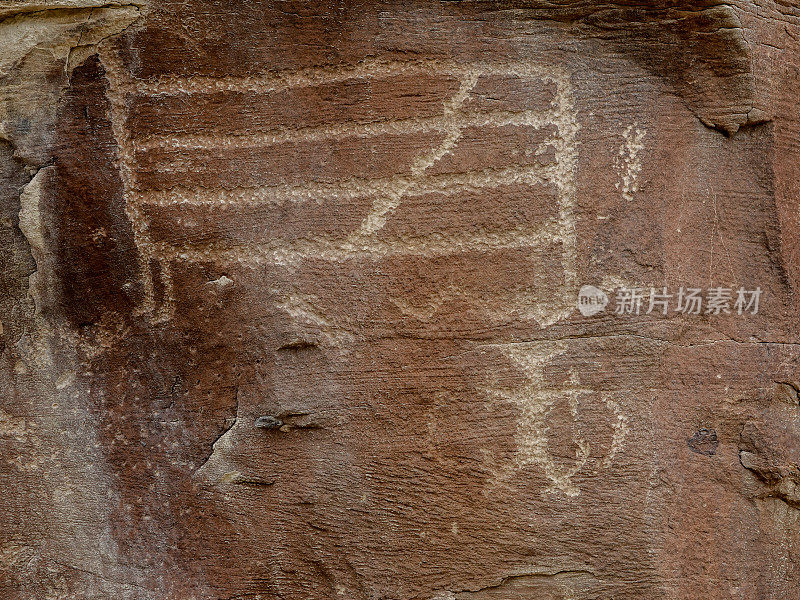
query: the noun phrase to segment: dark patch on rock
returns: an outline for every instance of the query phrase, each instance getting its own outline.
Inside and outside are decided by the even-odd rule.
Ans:
[[[94,56],[73,71],[70,86],[65,93],[60,115],[58,133],[60,142],[54,150],[55,176],[49,179],[50,187],[46,203],[57,258],[54,262],[55,277],[60,288],[51,292],[52,309],[61,315],[66,322],[78,328],[94,325],[103,320],[127,320],[125,316],[133,313],[134,299],[124,286],[130,281],[139,281],[139,266],[131,225],[126,216],[121,180],[115,164],[115,142],[110,119],[110,103],[106,97],[107,84],[98,58]]]
[[[710,456],[715,455],[718,445],[717,433],[714,429],[702,428],[691,437],[687,439],[687,445],[691,451],[701,455]]]

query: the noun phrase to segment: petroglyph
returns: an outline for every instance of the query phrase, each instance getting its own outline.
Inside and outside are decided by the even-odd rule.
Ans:
[[[500,74],[519,77],[538,77],[546,81],[554,81],[563,77],[563,72],[550,65],[544,66],[525,61],[494,63],[483,62],[467,63],[438,59],[423,59],[403,61],[386,60],[377,58],[367,58],[357,63],[349,65],[331,65],[273,72],[258,76],[240,77],[228,77],[182,76],[166,75],[147,80],[138,80],[128,84],[129,89],[147,95],[207,94],[221,92],[249,92],[264,93],[346,82],[350,80],[396,77],[402,75],[450,75],[463,79],[475,72],[483,74]]]
[[[447,124],[446,128],[447,134],[445,138],[437,148],[416,158],[411,167],[412,179],[405,185],[393,191],[385,197],[376,198],[371,212],[363,221],[359,232],[350,238],[351,242],[358,243],[375,234],[385,225],[387,216],[399,206],[401,199],[412,185],[415,179],[423,175],[425,171],[444,156],[454,147],[461,135],[463,129],[466,125],[455,118],[457,111],[461,107],[476,84],[479,76],[475,71],[466,75],[458,91],[453,98],[445,103],[444,110],[444,120]]]
[[[147,224],[142,212],[141,205],[133,192],[135,188],[134,153],[129,132],[126,125],[127,113],[125,67],[116,52],[109,48],[103,48],[99,54],[106,71],[109,84],[107,94],[110,103],[112,129],[117,142],[118,154],[118,166],[125,196],[125,213],[131,224],[135,243],[139,253],[139,261],[145,296],[142,312],[150,316],[153,321],[162,321],[170,316],[174,307],[169,274],[168,260],[160,260],[162,281],[165,290],[164,295],[165,300],[160,307],[156,306],[152,269],[154,261],[159,260],[159,255],[147,232]]]
[[[605,468],[610,468],[615,458],[623,449],[624,445],[624,441],[628,431],[629,418],[622,410],[619,404],[608,396],[606,396],[605,400],[607,407],[613,411],[615,418],[612,425],[614,431],[610,450],[603,460],[601,465]]]
[[[235,148],[253,148],[290,143],[320,142],[333,138],[364,138],[382,135],[407,135],[419,133],[445,132],[454,136],[450,142],[442,145],[442,155],[454,145],[461,131],[470,127],[489,127],[520,126],[543,127],[551,123],[557,112],[549,110],[503,111],[478,112],[457,110],[464,103],[462,98],[457,106],[447,107],[443,115],[437,116],[365,123],[347,123],[297,129],[282,129],[270,133],[220,136],[207,134],[170,136],[152,136],[134,142],[135,151],[142,152],[159,148],[178,148],[212,150]],[[460,118],[453,118],[457,113]]]
[[[360,245],[353,242],[342,243],[339,239],[318,237],[313,239],[290,242],[279,240],[258,244],[229,247],[219,244],[210,244],[201,249],[186,249],[174,248],[172,256],[181,260],[215,260],[223,264],[232,263],[292,265],[302,260],[320,260],[332,262],[341,262],[357,258],[383,259],[392,256],[417,256],[430,258],[471,251],[487,251],[516,248],[531,248],[550,241],[561,232],[555,219],[535,228],[521,227],[514,230],[495,233],[477,234],[449,234],[439,233],[428,236],[410,236],[368,240]]]
[[[35,173],[38,168],[49,163],[47,148],[51,147],[53,130],[61,92],[73,68],[82,62],[106,39],[119,34],[139,18],[141,9],[132,3],[125,2],[96,4],[93,0],[63,0],[59,2],[0,2],[0,107],[0,137],[12,143],[17,158],[25,163],[29,173]]]
[[[138,192],[134,194],[142,204],[157,206],[174,206],[178,205],[215,207],[227,205],[240,206],[281,206],[286,204],[312,202],[321,203],[326,200],[348,200],[390,193],[394,190],[409,185],[403,197],[412,197],[430,194],[454,195],[464,192],[520,183],[529,185],[542,184],[556,177],[557,166],[516,166],[494,169],[475,170],[461,173],[419,176],[410,186],[411,177],[405,175],[367,180],[354,178],[338,184],[322,183],[311,183],[304,185],[285,185],[248,188],[214,189],[177,187],[166,191],[154,191]]]
[[[442,60],[386,61],[370,59],[348,66],[310,68],[245,78],[167,77],[135,82],[128,80],[116,54],[105,52],[102,59],[108,66],[115,133],[120,149],[119,156],[128,214],[140,254],[146,301],[142,310],[156,320],[167,319],[174,309],[169,266],[174,261],[211,260],[244,264],[292,265],[305,260],[346,261],[355,258],[379,259],[395,255],[430,257],[462,252],[559,245],[564,276],[563,289],[551,291],[561,299],[538,316],[541,323],[551,323],[569,314],[576,284],[575,195],[575,173],[577,166],[577,124],[569,76],[554,66],[521,61],[504,63],[460,63]],[[234,92],[267,93],[360,80],[372,80],[401,75],[418,75],[458,78],[458,90],[443,101],[438,115],[361,123],[347,121],[294,129],[290,127],[251,135],[226,136],[203,133],[174,136],[161,134],[133,140],[126,126],[129,118],[127,98],[136,95],[183,95]],[[410,135],[439,134],[433,146],[416,153],[407,169],[391,176],[371,178],[347,177],[337,181],[316,181],[310,174],[306,183],[246,187],[178,187],[163,191],[142,189],[136,178],[136,160],[153,150],[223,152],[227,150],[304,143],[322,144],[346,138],[368,140],[387,135]],[[353,233],[336,237],[310,234],[296,241],[274,237],[242,246],[217,241],[200,246],[177,246],[152,239],[143,207],[182,205],[216,207],[272,206],[343,201],[360,198],[372,199],[372,206]],[[557,197],[557,214],[541,223],[523,223],[509,230],[468,234],[437,233],[413,237],[385,236],[383,229],[405,198],[434,193],[450,196],[469,190],[492,189],[511,184],[555,186]],[[517,164],[451,173],[430,173],[431,168],[458,147],[465,130],[479,128],[487,130],[505,127],[554,128],[554,132],[525,153],[540,156],[548,147],[555,158],[548,163],[528,165]],[[498,76],[534,80],[553,85],[554,94],[549,105],[533,110],[478,110],[468,101],[481,78]],[[168,153],[162,169],[181,169],[181,162]],[[163,300],[157,300],[155,278],[160,278]]]
[[[626,128],[623,134],[624,141],[620,148],[615,163],[620,176],[620,181],[615,184],[616,188],[621,190],[623,198],[628,201],[632,201],[639,188],[638,177],[642,167],[640,154],[644,147],[643,140],[646,134],[645,130],[639,128],[638,124],[634,123]]]
[[[447,302],[467,297],[466,292],[460,287],[453,285],[449,285],[433,294],[428,300],[427,304],[421,306],[412,303],[403,298],[392,298],[391,300],[403,315],[414,318],[420,321],[425,322],[429,321],[441,308]]]
[[[560,492],[571,497],[579,495],[579,491],[572,479],[587,461],[590,450],[588,442],[580,436],[576,441],[577,448],[573,464],[566,467],[559,467],[549,450],[547,418],[557,400],[565,396],[569,399],[570,409],[577,422],[578,395],[591,392],[579,388],[577,374],[571,373],[571,385],[561,389],[555,389],[545,381],[544,368],[551,359],[567,350],[566,344],[560,342],[552,343],[534,343],[528,344],[500,344],[496,347],[526,375],[528,384],[513,390],[491,390],[494,396],[512,403],[518,407],[519,415],[516,434],[517,450],[513,464],[500,474],[499,480],[505,480],[518,471],[530,465],[538,467],[550,482],[544,493]]]
[[[313,329],[315,339],[314,343],[320,342],[324,345],[331,347],[340,347],[353,340],[353,335],[323,315],[322,311],[314,304],[317,299],[310,295],[290,294],[279,301],[275,306],[292,318],[294,322]]]
[[[562,493],[569,497],[577,496],[581,492],[573,479],[588,464],[592,448],[581,432],[579,415],[580,397],[596,395],[597,391],[582,386],[577,372],[570,367],[568,381],[561,383],[548,381],[544,371],[549,362],[569,349],[565,342],[541,341],[537,342],[488,345],[497,349],[525,374],[528,383],[516,388],[491,388],[487,390],[489,396],[511,403],[517,407],[519,412],[515,437],[517,445],[513,463],[502,468],[497,475],[497,482],[504,482],[521,470],[530,466],[536,466],[550,483],[543,493]],[[570,464],[559,464],[550,449],[549,422],[557,403],[563,399],[567,400],[573,425],[572,441],[575,447],[575,454]],[[615,458],[623,449],[629,419],[618,403],[607,394],[603,397],[605,405],[611,414],[613,434],[607,451],[595,471],[610,468]]]

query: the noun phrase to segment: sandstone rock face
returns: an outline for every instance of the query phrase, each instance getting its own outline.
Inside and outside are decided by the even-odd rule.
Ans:
[[[461,600],[786,599],[800,596],[800,336],[798,332],[800,125],[800,7],[790,1],[676,2],[329,2],[13,0],[0,3],[0,483],[0,597],[12,599],[310,599]],[[759,306],[737,304],[738,292],[759,289]],[[699,310],[685,310],[689,288],[702,290]],[[720,310],[709,310],[720,287],[732,295]],[[652,306],[649,290],[672,296]]]

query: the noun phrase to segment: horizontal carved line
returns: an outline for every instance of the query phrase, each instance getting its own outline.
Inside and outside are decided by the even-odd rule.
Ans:
[[[558,113],[551,110],[542,111],[528,110],[522,111],[459,112],[452,116],[446,115],[365,123],[344,123],[291,130],[287,129],[259,134],[237,135],[223,135],[203,134],[171,136],[165,135],[155,135],[133,143],[135,150],[141,152],[161,148],[207,149],[216,150],[238,148],[255,148],[286,143],[322,141],[333,138],[360,137],[372,137],[382,135],[403,135],[446,131],[452,128],[522,126],[541,128],[551,125],[558,126]]]
[[[252,206],[263,205],[267,206],[306,202],[320,202],[331,199],[354,199],[380,195],[394,195],[401,189],[403,198],[436,193],[448,195],[482,189],[518,184],[529,185],[557,183],[559,174],[557,165],[516,166],[500,169],[476,170],[451,174],[414,176],[406,175],[368,180],[355,178],[339,184],[320,183],[301,185],[287,185],[211,190],[204,188],[176,188],[165,191],[145,191],[131,194],[131,200],[138,204],[167,207],[180,205],[203,206],[209,207],[231,205]]]
[[[417,256],[430,258],[473,251],[491,251],[521,248],[533,248],[560,241],[564,233],[558,219],[549,219],[537,228],[526,227],[513,230],[476,234],[449,234],[439,233],[425,236],[397,238],[313,238],[288,242],[280,239],[274,239],[262,244],[251,244],[227,247],[219,243],[213,243],[200,248],[177,247],[166,244],[156,244],[160,258],[194,262],[213,261],[226,263],[291,265],[309,259],[333,262],[343,262],[356,259],[378,260],[394,256]]]
[[[483,62],[465,64],[447,60],[389,61],[371,58],[355,64],[342,66],[334,65],[279,71],[246,77],[166,76],[132,83],[135,91],[146,95],[169,94],[203,94],[223,92],[252,92],[263,93],[342,82],[353,79],[379,78],[410,74],[449,75],[461,77],[471,73],[482,75],[502,75],[532,78],[536,77],[548,81],[556,81],[560,78],[546,67],[524,62],[487,63]]]

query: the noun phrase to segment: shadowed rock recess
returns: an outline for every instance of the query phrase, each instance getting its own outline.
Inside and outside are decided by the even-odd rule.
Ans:
[[[0,0],[0,599],[43,600],[766,600],[800,599],[800,190],[800,5],[797,0],[667,1],[507,1]]]

